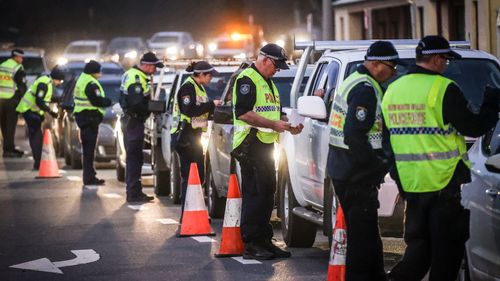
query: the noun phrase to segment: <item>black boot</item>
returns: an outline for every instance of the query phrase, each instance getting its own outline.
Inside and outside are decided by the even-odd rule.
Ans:
[[[266,249],[259,243],[253,241],[245,244],[245,249],[243,255],[243,259],[268,260],[272,259],[276,256],[275,255]]]

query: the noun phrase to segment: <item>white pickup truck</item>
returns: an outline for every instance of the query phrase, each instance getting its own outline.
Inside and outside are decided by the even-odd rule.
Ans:
[[[362,63],[368,47],[374,41],[317,41],[297,44],[296,48],[305,50],[300,60],[291,93],[290,107],[283,109],[290,115],[296,115],[300,112],[307,117],[303,120],[304,128],[301,134],[293,136],[288,133],[283,133],[280,138],[278,175],[279,213],[282,223],[283,237],[288,246],[311,246],[314,242],[316,234],[316,226],[323,226],[323,233],[330,237],[334,223],[336,206],[333,187],[327,173],[327,161],[329,145],[329,131],[328,118],[333,97],[343,80]],[[451,42],[452,47],[456,48],[464,59],[451,62],[445,74],[458,83],[472,104],[481,104],[486,78],[478,76],[486,66],[480,62],[490,57],[486,53],[469,49],[467,42]],[[381,234],[389,236],[397,236],[402,235],[404,202],[399,199],[397,187],[390,177],[386,175],[386,181],[381,187],[379,194],[380,205],[379,212]],[[392,40],[401,57],[410,63],[414,63],[416,40]],[[306,65],[318,57],[312,74],[303,93],[299,94],[298,87],[301,83]],[[317,89],[323,89],[325,93],[323,100],[313,95]],[[398,66],[398,75],[405,73],[406,69]],[[321,111],[325,112],[324,116],[320,116]]]

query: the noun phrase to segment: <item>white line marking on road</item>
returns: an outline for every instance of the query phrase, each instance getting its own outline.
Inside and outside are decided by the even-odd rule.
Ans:
[[[82,178],[78,176],[67,176],[67,179],[71,181],[82,181]]]
[[[145,206],[141,205],[128,205],[129,208],[133,210],[141,211],[149,209]]]
[[[31,160],[35,159],[31,156],[26,157],[30,160]]]
[[[156,221],[160,222],[159,223],[167,225],[174,224],[176,225],[180,223],[179,222],[175,220],[168,218],[164,219],[157,219]]]
[[[52,262],[47,258],[43,258],[23,263],[10,266],[12,268],[16,268],[20,269],[47,272],[60,274],[64,273],[59,269],[62,267],[75,266],[75,265],[91,263],[100,260],[100,255],[92,249],[85,249],[83,250],[70,250],[76,257],[72,259],[63,261],[56,262]]]
[[[84,188],[90,190],[96,190],[100,187],[97,185],[84,185]]]
[[[59,168],[59,172],[62,174],[66,174],[68,172],[66,170],[60,169]]]
[[[193,239],[201,243],[209,243],[216,242],[216,240],[211,238],[212,237],[204,236],[199,236],[195,237],[190,237]]]
[[[251,260],[245,259],[243,259],[243,257],[232,257],[232,259],[237,261],[242,264],[246,265],[253,264],[263,264],[259,261],[250,259]]]
[[[106,193],[102,195],[105,196],[105,197],[115,199],[122,198],[122,196],[116,193]]]

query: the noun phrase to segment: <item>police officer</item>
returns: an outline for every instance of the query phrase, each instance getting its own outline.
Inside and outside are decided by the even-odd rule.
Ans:
[[[334,97],[330,119],[330,142],[327,168],[336,193],[344,212],[347,230],[346,281],[361,280],[386,280],[383,263],[383,250],[378,225],[378,188],[388,171],[388,161],[382,149],[382,121],[381,104],[383,93],[382,84],[388,81],[395,74],[397,63],[402,63],[393,44],[387,41],[376,41],[368,49],[363,63],[356,70],[344,80]]]
[[[51,71],[50,75],[43,75],[36,79],[27,92],[25,93],[15,111],[22,113],[28,127],[29,141],[34,161],[34,170],[38,170],[40,165],[41,156],[43,141],[43,137],[41,128],[45,112],[49,113],[52,117],[57,118],[57,113],[50,110],[49,106],[48,106],[51,101],[53,90],[53,86],[58,86],[63,82],[64,74],[56,65]]]
[[[278,140],[279,133],[289,131],[293,134],[301,133],[303,126],[291,127],[285,114],[281,112],[280,95],[271,78],[279,69],[288,69],[285,51],[277,45],[270,43],[261,48],[256,62],[239,74],[233,92],[234,133],[232,154],[241,164],[242,197],[241,231],[242,239],[245,243],[243,258],[248,259],[261,259],[286,258],[291,256],[290,252],[284,251],[272,243],[273,231],[269,222],[274,205],[274,196],[276,184],[276,176],[273,155],[274,147],[273,143]]]
[[[105,97],[105,93],[101,85],[98,80],[101,76],[101,66],[97,61],[91,60],[85,66],[83,71],[78,78],[75,85],[74,96],[74,102],[75,106],[73,112],[77,124],[80,130],[80,137],[82,145],[83,182],[84,186],[89,185],[103,185],[105,181],[96,177],[96,171],[94,166],[95,150],[97,142],[99,127],[105,112],[105,107],[109,107],[112,103],[110,99]]]
[[[463,257],[465,242],[468,238],[469,224],[469,213],[461,204],[461,183],[470,182],[470,163],[468,159],[464,136],[479,137],[496,125],[498,116],[499,89],[488,88],[485,92],[484,101],[477,115],[471,112],[471,107],[456,82],[442,76],[450,59],[458,59],[462,56],[451,50],[448,41],[440,36],[427,36],[418,43],[416,50],[416,65],[410,68],[408,74],[397,80],[389,86],[383,101],[382,108],[385,122],[390,134],[390,143],[395,156],[396,168],[391,174],[401,188],[406,199],[405,226],[405,241],[407,245],[404,257],[390,272],[390,280],[421,280],[430,269],[429,280],[455,280]]]
[[[158,59],[154,53],[148,52],[143,55],[138,66],[133,66],[123,75],[121,87],[120,104],[123,109],[124,113],[121,120],[126,152],[126,176],[127,202],[149,202],[155,198],[142,193],[141,173],[143,162],[144,128],[144,122],[150,114],[148,107],[148,101],[150,98],[149,76],[154,74],[157,67],[163,67],[163,65]]]
[[[17,116],[16,108],[22,96],[27,91],[26,80],[26,75],[22,65],[24,53],[21,49],[14,49],[11,53],[11,58],[0,64],[0,125],[3,138],[3,157],[21,157],[25,152],[16,149],[14,143],[15,133],[18,115]]]
[[[213,112],[215,106],[220,105],[220,100],[216,100],[210,101],[204,87],[210,84],[212,77],[219,74],[212,65],[205,61],[200,61],[196,62],[192,62],[185,71],[194,73],[186,79],[186,80],[180,88],[174,100],[172,133],[172,147],[176,150],[180,158],[181,178],[181,206],[183,211],[188,182],[190,163],[197,163],[200,179],[203,183],[204,179],[203,149],[200,141],[202,132],[207,130],[209,114]]]

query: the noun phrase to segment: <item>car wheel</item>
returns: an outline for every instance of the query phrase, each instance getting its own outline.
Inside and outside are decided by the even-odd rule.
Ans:
[[[121,154],[121,149],[118,140],[116,142],[116,161],[115,159],[116,165],[116,172],[117,180],[121,182],[124,182],[125,180],[125,169],[121,164],[120,158]]]
[[[178,155],[176,152],[172,151],[171,158],[171,167],[170,184],[172,191],[173,203],[176,204],[180,204],[181,202],[180,194],[181,190],[181,177],[180,164],[180,160]]]
[[[212,171],[211,166],[209,161],[207,161],[206,166],[207,170],[205,174],[206,189],[207,197],[207,206],[210,217],[215,218],[223,218],[225,210],[226,198],[223,197],[219,197],[214,183]]]
[[[328,180],[324,182],[326,187],[324,194],[324,202],[323,225],[323,231],[324,235],[328,237],[330,247],[332,242],[333,229],[336,223],[336,218],[338,203],[338,201],[335,195],[333,184],[331,180]]]
[[[290,247],[311,247],[315,241],[316,231],[316,225],[294,214],[292,210],[299,205],[293,193],[289,174],[285,164],[282,170],[283,174],[279,177],[280,181],[280,204],[281,222],[283,237],[286,244]]]
[[[166,164],[163,158],[161,147],[155,144],[152,148],[152,156],[154,165],[153,167],[154,177],[153,175],[154,185],[154,191],[157,196],[166,196],[170,195],[171,191],[170,184],[170,170],[166,169]]]

